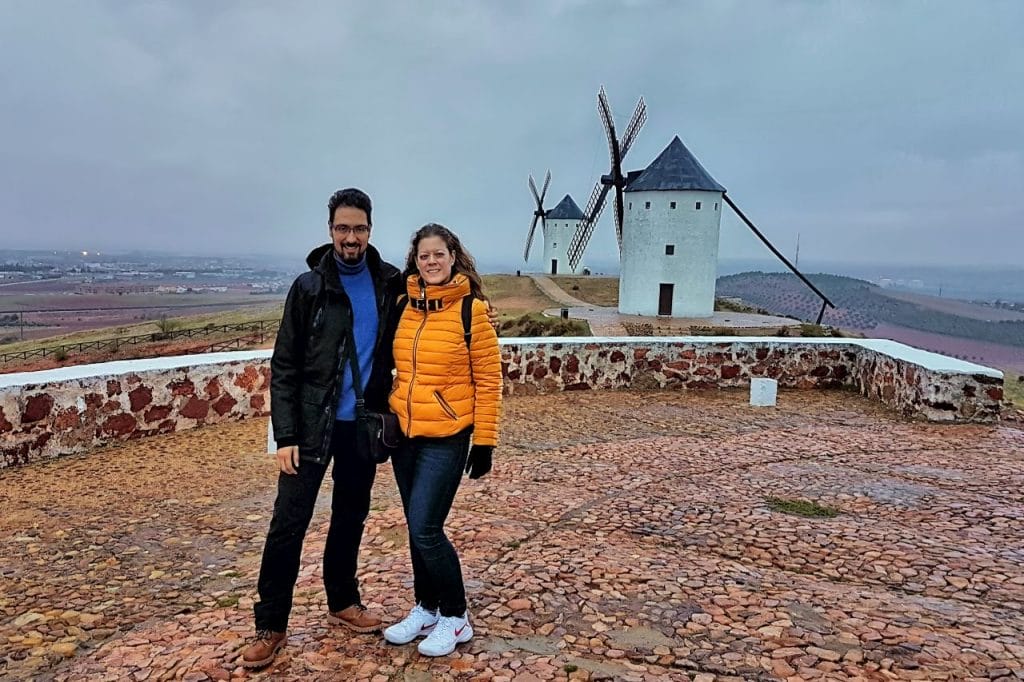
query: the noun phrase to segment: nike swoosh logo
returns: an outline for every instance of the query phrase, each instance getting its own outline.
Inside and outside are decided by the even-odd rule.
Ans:
[[[462,631],[464,631],[468,622],[467,624],[463,626],[463,627],[456,630],[455,631],[455,636],[457,637],[461,635]]]
[[[436,624],[425,624],[421,626],[421,631],[424,630],[431,628]]]

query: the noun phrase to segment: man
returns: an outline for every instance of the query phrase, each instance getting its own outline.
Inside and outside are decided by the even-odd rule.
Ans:
[[[260,601],[255,605],[256,639],[242,652],[241,665],[254,668],[269,665],[284,645],[293,592],[298,575],[302,545],[327,466],[333,458],[333,499],[323,562],[323,576],[329,610],[328,621],[358,633],[378,632],[382,620],[362,606],[355,569],[377,464],[360,457],[355,450],[355,398],[349,353],[356,352],[368,409],[385,410],[391,382],[392,330],[388,324],[405,283],[399,269],[383,261],[375,248],[369,245],[372,207],[370,198],[359,189],[347,188],[333,194],[328,203],[330,243],[313,250],[306,259],[311,270],[299,276],[289,291],[271,362],[271,411],[279,467],[278,492],[262,559],[258,585]],[[350,330],[356,347],[350,348]]]

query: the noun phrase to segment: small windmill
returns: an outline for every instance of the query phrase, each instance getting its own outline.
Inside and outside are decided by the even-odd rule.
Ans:
[[[529,177],[529,185],[535,201],[536,207],[524,251],[524,261],[528,262],[530,250],[538,221],[541,223],[544,238],[543,261],[546,273],[554,275],[575,272],[576,268],[570,266],[567,254],[570,242],[584,216],[581,210],[570,195],[566,194],[560,202],[552,209],[545,209],[543,204],[552,175],[547,171],[541,193],[537,192],[536,185],[532,176]]]
[[[542,189],[539,194],[532,174],[529,175],[528,184],[536,204],[536,208],[533,214],[533,219],[528,233],[524,253],[524,261],[529,261],[529,255],[538,221],[542,223],[542,231],[546,226],[546,211],[543,206],[543,202],[551,179],[551,174],[549,169],[546,173]]]
[[[584,211],[584,217],[570,243],[568,253],[570,265],[574,271],[578,265],[604,207],[607,195],[611,189],[615,187],[615,224],[617,241],[621,251],[624,209],[623,202],[623,194],[630,178],[622,173],[622,162],[647,119],[646,105],[642,96],[638,101],[632,116],[623,133],[621,140],[617,138],[613,118],[604,88],[601,86],[598,96],[598,111],[605,129],[610,155],[610,171],[599,179],[594,188]]]

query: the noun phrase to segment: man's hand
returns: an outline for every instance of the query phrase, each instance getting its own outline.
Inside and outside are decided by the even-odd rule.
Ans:
[[[499,319],[497,310],[495,306],[489,301],[487,301],[488,308],[487,312],[488,316],[488,320],[491,325],[497,334],[499,328]]]
[[[281,472],[291,475],[295,475],[299,466],[299,450],[298,446],[288,446],[277,449],[276,458]]]

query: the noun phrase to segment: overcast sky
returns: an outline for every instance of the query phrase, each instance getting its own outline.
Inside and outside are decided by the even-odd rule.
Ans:
[[[0,0],[0,247],[260,253],[299,257],[326,238],[326,199],[335,188],[354,185],[369,191],[375,202],[373,240],[391,260],[403,259],[409,234],[425,221],[440,221],[460,233],[480,261],[518,267],[533,207],[525,179],[551,169],[550,207],[568,191],[582,205],[609,158],[594,99],[604,83],[621,129],[641,94],[648,102],[649,120],[626,159],[626,169],[644,168],[677,134],[754,222],[789,255],[800,233],[802,259],[990,265],[1022,263],[1024,240],[1024,1],[908,2],[669,1],[417,2],[132,2]],[[722,224],[721,257],[746,258],[767,253],[728,212]],[[617,257],[609,209],[585,261]],[[540,269],[541,247],[537,242],[530,263]]]

